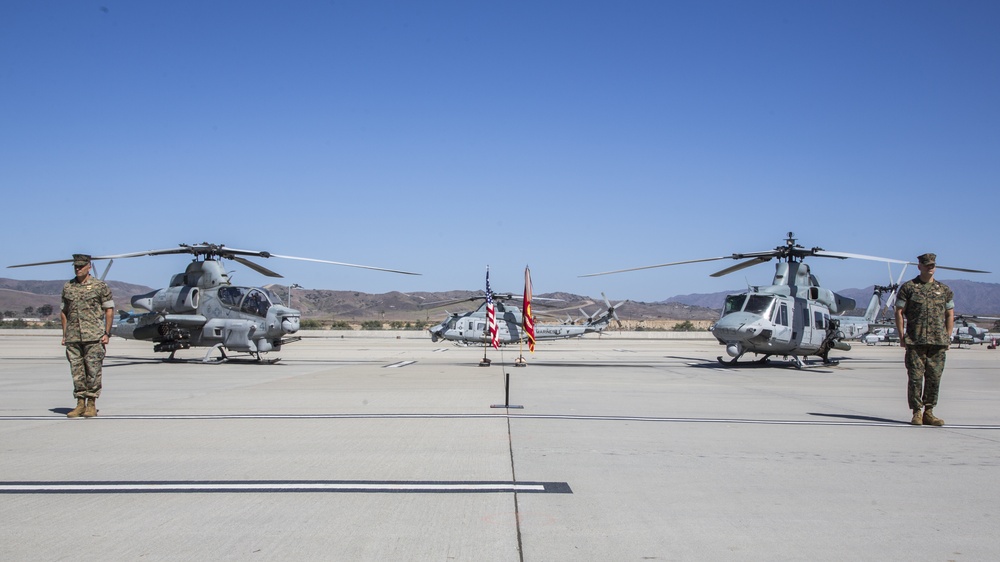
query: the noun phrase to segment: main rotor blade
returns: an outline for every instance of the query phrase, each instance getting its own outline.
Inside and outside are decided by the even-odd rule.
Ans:
[[[934,269],[941,269],[957,271],[972,273],[991,273],[990,271],[986,271],[973,269],[954,267],[936,265]],[[905,262],[909,265],[919,265],[919,264],[912,262]]]
[[[485,295],[476,295],[468,297],[429,302],[418,305],[418,308],[424,309],[441,307],[442,306],[447,306],[464,302],[469,302],[479,300],[485,300]]]
[[[750,259],[725,269],[721,270],[710,275],[712,277],[719,277],[765,262],[770,261],[771,257],[769,256],[762,256]]]
[[[374,270],[410,275],[423,275],[419,273],[383,268],[371,266],[324,260],[319,259],[298,257],[273,254],[268,254],[272,257],[322,263]]]
[[[257,272],[269,277],[283,278],[283,276],[262,266],[244,258],[237,256],[233,256],[231,259]]]
[[[183,248],[171,248],[173,249],[154,250],[124,254],[97,256],[92,256],[91,261],[99,260],[137,257],[141,256],[167,254],[186,253],[190,252]],[[66,259],[56,260],[25,264],[21,264],[8,266],[8,268],[16,268],[65,263],[70,263],[74,260],[71,258]]]
[[[904,264],[909,262],[901,260],[859,254],[840,252],[834,252],[822,250],[817,250],[813,255],[820,257],[827,257],[841,259],[848,259],[848,258],[891,263]]]
[[[721,260],[726,259],[732,259],[734,256],[721,256],[723,257],[718,257],[690,260],[667,263],[624,269],[595,273],[580,275],[577,277],[588,277],[619,273],[633,271],[649,269],[663,267],[686,264]]]
[[[68,259],[56,260],[51,261],[31,263],[25,264],[21,264],[6,266],[9,268],[16,268],[27,267],[56,264],[69,263],[73,262],[72,258]]]

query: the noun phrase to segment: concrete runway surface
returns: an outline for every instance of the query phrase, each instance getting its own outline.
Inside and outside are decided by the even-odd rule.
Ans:
[[[431,342],[424,333],[305,332],[305,340],[283,348],[279,364],[201,364],[204,349],[178,353],[188,362],[165,364],[148,343],[111,340],[97,419],[68,419],[64,415],[74,404],[68,367],[55,332],[5,331],[0,334],[0,560],[512,560],[999,560],[1000,352],[980,346],[950,351],[937,414],[948,422],[943,428],[909,426],[901,348],[855,346],[835,368],[815,363],[800,371],[775,360],[769,367],[729,368],[714,361],[725,350],[712,340],[640,338],[621,333],[538,345],[526,368],[513,368],[517,347],[489,352],[492,367],[477,367],[484,350]],[[504,373],[510,378],[510,409],[490,407],[504,404]]]

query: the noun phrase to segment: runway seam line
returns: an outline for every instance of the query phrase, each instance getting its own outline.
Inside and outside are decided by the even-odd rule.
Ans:
[[[526,419],[552,420],[609,421],[671,423],[710,423],[762,425],[878,427],[895,428],[910,427],[909,420],[889,421],[838,421],[729,418],[701,418],[567,414],[530,414],[524,413],[488,414],[316,414],[190,414],[156,415],[147,414],[125,415],[103,414],[95,418],[87,419],[86,423],[137,420],[141,421],[150,420],[256,420],[269,419],[292,420],[347,419]],[[0,421],[58,421],[70,423],[85,423],[80,419],[66,419],[61,413],[45,416],[0,416]],[[948,424],[942,429],[973,430],[1000,430],[1000,425],[976,424]]]

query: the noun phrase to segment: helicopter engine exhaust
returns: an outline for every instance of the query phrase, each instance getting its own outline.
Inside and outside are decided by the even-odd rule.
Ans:
[[[131,303],[134,308],[138,308],[153,312],[172,314],[181,314],[195,312],[200,304],[200,293],[198,287],[182,286],[176,286],[141,295],[136,295],[131,299]]]

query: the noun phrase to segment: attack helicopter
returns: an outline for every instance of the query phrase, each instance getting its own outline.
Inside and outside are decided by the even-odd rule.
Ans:
[[[486,339],[486,303],[484,302],[476,310],[462,313],[450,313],[446,319],[429,329],[432,341],[436,342],[442,339],[455,342],[460,345],[482,345]],[[605,296],[606,308],[591,315],[584,313],[587,317],[581,324],[535,324],[535,340],[540,341],[579,337],[589,333],[600,333],[609,326],[612,319],[622,325],[617,315],[617,309],[627,303],[627,300],[612,306]],[[519,307],[506,303],[510,301],[523,299],[521,295],[505,294],[494,294],[498,327],[498,339],[501,346],[526,341],[522,320],[522,313]],[[429,308],[438,307],[465,302],[486,301],[486,294],[461,299],[425,304]],[[536,301],[551,300],[537,297]]]
[[[975,323],[969,320],[982,320],[995,322],[998,318],[969,315],[956,315],[955,320],[955,326],[952,333],[952,343],[961,347],[961,345],[981,344],[986,343],[990,345],[995,345],[996,334],[991,334],[988,329],[980,327]]]
[[[154,342],[154,352],[170,352],[168,360],[172,360],[177,351],[194,347],[210,347],[203,360],[208,363],[214,350],[219,350],[222,362],[228,359],[226,351],[249,354],[256,362],[265,362],[261,354],[280,350],[283,345],[301,340],[294,334],[299,330],[301,312],[284,305],[279,297],[269,289],[233,285],[222,263],[224,259],[232,260],[268,277],[281,278],[279,274],[246,258],[278,258],[316,262],[410,275],[420,275],[411,272],[324,260],[273,254],[263,251],[242,250],[215,244],[203,243],[193,245],[181,244],[176,248],[92,257],[92,261],[110,260],[101,278],[105,278],[114,259],[177,254],[192,254],[193,260],[183,272],[173,275],[169,287],[133,297],[131,301],[133,308],[147,311],[143,313],[120,311],[118,321],[112,326],[112,335],[128,339],[145,340]],[[68,259],[10,266],[23,267],[72,262]]]
[[[751,286],[746,293],[727,295],[720,319],[712,327],[713,336],[725,347],[730,360],[717,357],[720,363],[734,365],[748,352],[761,357],[755,362],[763,365],[773,356],[790,357],[796,367],[803,368],[803,358],[816,355],[826,364],[836,364],[828,357],[831,350],[850,351],[841,328],[845,318],[833,315],[855,309],[855,301],[820,286],[819,281],[804,261],[805,257],[852,258],[915,266],[914,262],[849,253],[827,251],[819,247],[807,248],[797,244],[793,233],[789,231],[784,245],[770,250],[675,262],[582,275],[586,277],[686,264],[730,259],[743,261],[710,275],[717,278],[777,258],[774,277],[771,286]],[[984,271],[938,265],[937,268],[974,273],[989,273]]]
[[[887,327],[879,327],[871,331],[860,338],[862,342],[869,346],[873,346],[883,342],[888,344],[899,343],[899,334],[895,328]]]

